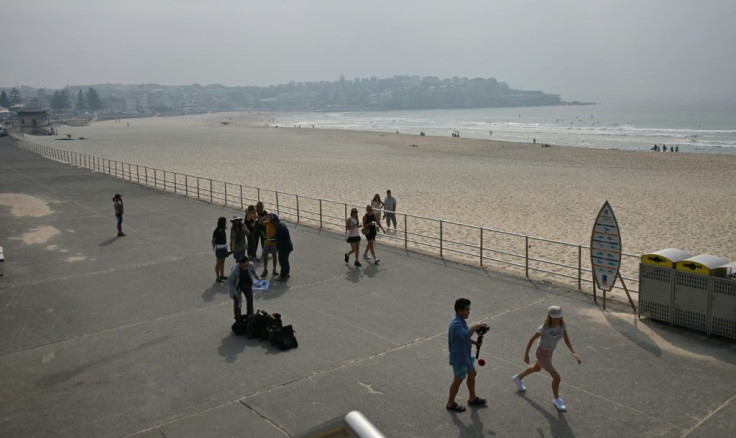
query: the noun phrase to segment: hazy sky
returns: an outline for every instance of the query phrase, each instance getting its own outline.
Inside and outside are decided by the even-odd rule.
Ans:
[[[50,88],[101,83],[123,83],[267,85],[296,81],[337,80],[342,73],[346,78],[387,77],[399,74],[447,77],[494,77],[512,87],[560,94],[564,100],[598,100],[639,97],[736,98],[736,1],[732,0],[408,0],[377,1],[327,0],[1,0],[0,5],[0,29],[4,42],[0,56],[0,86],[26,85]]]

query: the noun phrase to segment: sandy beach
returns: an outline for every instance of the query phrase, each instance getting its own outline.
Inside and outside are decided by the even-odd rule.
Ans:
[[[85,127],[60,126],[58,132],[86,140],[58,141],[53,137],[26,136],[27,141],[117,160],[251,186],[364,205],[378,192],[383,198],[387,189],[391,189],[401,212],[579,244],[588,245],[593,221],[604,201],[609,201],[618,219],[625,252],[641,254],[675,246],[694,255],[706,253],[736,261],[736,155],[693,154],[667,154],[554,146],[545,148],[537,145],[480,140],[366,132],[267,126],[269,119],[278,122],[278,114],[221,113],[204,115],[97,122]]]

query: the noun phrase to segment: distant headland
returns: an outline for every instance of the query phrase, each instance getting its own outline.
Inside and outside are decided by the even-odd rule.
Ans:
[[[154,84],[103,84],[68,86],[60,90],[37,89],[25,86],[13,88],[10,92],[16,103],[20,101],[31,107],[50,108],[55,111],[100,110],[104,113],[148,114],[153,113],[194,113],[248,109],[260,111],[361,111],[519,107],[593,104],[586,102],[566,102],[557,94],[515,89],[493,78],[476,78],[456,77],[443,79],[432,76],[397,75],[389,78],[359,78],[348,80],[342,76],[334,81],[298,82],[267,86],[226,86],[218,84],[204,85],[197,84],[173,86]],[[99,105],[90,105],[88,96],[93,90]]]

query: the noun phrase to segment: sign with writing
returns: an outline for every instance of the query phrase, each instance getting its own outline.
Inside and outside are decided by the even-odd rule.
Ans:
[[[592,232],[590,246],[591,266],[596,284],[601,290],[610,291],[613,287],[619,272],[622,252],[620,232],[616,219],[610,204],[606,201],[600,210],[595,220]]]

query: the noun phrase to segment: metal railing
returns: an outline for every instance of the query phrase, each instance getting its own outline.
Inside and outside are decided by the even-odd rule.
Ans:
[[[499,268],[529,277],[532,272],[540,279],[563,279],[567,283],[573,283],[578,290],[592,289],[592,275],[589,248],[583,245],[548,239],[456,222],[396,212],[397,222],[403,229],[378,236],[381,243],[485,268]],[[127,181],[214,204],[243,210],[248,205],[261,201],[268,211],[274,211],[283,218],[300,224],[338,233],[344,232],[346,219],[351,208],[360,206],[344,202],[248,186],[133,164],[21,141],[21,147],[44,157]],[[638,271],[639,255],[623,252],[620,274],[629,288],[629,292],[638,292]]]

